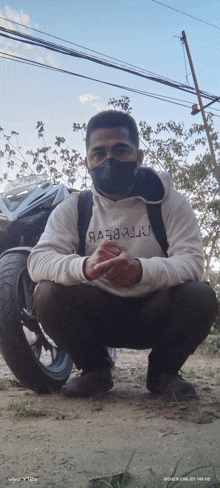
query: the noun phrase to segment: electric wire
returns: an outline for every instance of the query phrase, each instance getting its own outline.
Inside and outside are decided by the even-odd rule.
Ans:
[[[191,18],[193,18],[193,19],[208,25],[217,29],[220,30],[220,27],[203,20],[191,15],[181,11],[177,9],[167,5],[157,0],[150,0],[153,1],[155,3],[159,4],[165,7],[175,11]]]
[[[63,41],[64,42],[81,48],[87,51],[89,51],[100,55],[107,59],[110,59],[116,61],[122,65],[123,66],[127,66],[132,67],[137,69],[141,72],[146,73],[153,75],[159,76],[154,72],[141,68],[133,64],[125,62],[114,57],[110,56],[107,55],[86,47],[70,41],[64,39],[50,34],[40,30],[29,27],[17,22],[11,20],[0,16],[0,19],[2,19],[12,23],[26,28],[27,29],[35,31],[52,38]],[[164,78],[162,79],[169,80],[169,79],[165,77],[161,77]],[[17,31],[12,31],[15,32]]]
[[[60,37],[56,36],[53,35],[35,28],[27,26],[23,24],[12,20],[5,17],[0,16],[0,19],[13,24],[18,25],[22,27],[42,34],[49,37],[62,41],[67,43],[81,48],[90,52],[92,52],[100,55],[106,57],[104,58],[109,59],[117,61],[123,65],[128,66],[139,69],[140,71],[154,75],[156,75],[156,73],[140,68],[130,63],[127,63],[117,59],[117,58],[109,56],[99,52],[70,41],[64,39]],[[220,29],[218,26],[214,25],[196,17],[169,6],[163,3],[156,0],[151,0],[155,3],[157,3],[167,8],[169,8],[176,11],[181,14],[188,16],[203,23],[207,24],[218,29]],[[186,71],[186,80],[188,83],[187,73]],[[162,77],[163,79],[167,79],[168,78]],[[185,58],[185,51],[184,53],[184,60]],[[213,109],[216,110],[218,109]]]
[[[25,58],[20,57],[15,55],[9,54],[6,55],[4,52],[0,52],[0,58],[16,61],[21,63],[26,64],[59,72],[71,75],[92,81],[122,89],[128,91],[162,101],[170,103],[188,108],[191,108],[191,102],[176,98],[148,92],[125,86],[108,82],[76,73],[66,70],[42,63]],[[212,114],[218,117],[220,117],[216,114]],[[220,110],[216,109],[214,110],[220,111]],[[183,102],[185,103],[178,103]]]
[[[121,65],[113,65],[108,63],[104,60],[93,57],[88,57],[83,53],[78,52],[70,50],[69,49],[67,53],[65,47],[43,41],[42,39],[37,38],[13,31],[11,29],[7,29],[3,27],[0,27],[0,30],[10,33],[12,36],[7,36],[7,34],[0,34],[4,37],[8,37],[12,39],[25,42],[25,39],[17,39],[12,35],[17,36],[22,38],[29,39],[28,43],[43,47],[47,49],[51,49],[64,54],[72,55],[77,57],[81,57],[90,61],[94,61],[109,67],[112,67],[117,69],[121,69],[143,77],[143,73],[148,73],[152,74],[152,72],[138,68],[139,72],[135,72],[132,70],[128,70],[123,67],[128,66],[135,66],[118,60],[117,60]],[[133,89],[119,85],[114,84],[95,79],[96,78],[83,77],[85,78],[112,86],[120,87],[126,90],[131,91],[164,101],[179,100],[172,97],[164,97],[160,95]],[[172,86],[177,83],[172,81],[167,78],[163,77],[156,78],[147,76],[148,79]],[[175,87],[194,94],[195,90],[191,87],[189,87],[189,83],[184,89],[184,84],[179,85]],[[213,96],[204,92],[201,92],[202,95],[212,100],[217,101],[215,96]],[[64,40],[57,37],[38,30],[38,29],[31,29],[33,30],[44,34],[54,38]],[[0,17],[1,18],[8,21],[29,29],[31,28],[22,24]],[[64,70],[58,70],[60,71],[77,76],[84,76],[82,75]],[[52,69],[58,71],[55,67],[51,67],[47,65],[43,65],[39,67],[44,67],[48,69]],[[36,63],[26,59],[26,64],[32,64],[36,66]],[[105,57],[109,59],[117,59],[108,56],[101,54]],[[79,46],[92,52],[98,52]],[[5,53],[2,53],[4,58],[9,59],[13,58],[6,58]],[[20,58],[20,62],[25,62],[23,59],[25,58]],[[74,45],[77,45],[68,41],[64,41]],[[186,72],[186,80],[188,83],[187,72]],[[186,103],[190,103],[183,100],[180,100]],[[12,59],[19,61],[19,56],[17,59]],[[186,67],[186,59],[185,61],[185,69]],[[213,108],[213,109],[218,111],[218,109]],[[184,60],[185,58],[185,51],[184,53]],[[178,105],[187,106],[182,104]],[[178,102],[172,102],[176,104]]]
[[[26,34],[20,33],[16,31],[12,31],[3,27],[0,27],[0,36],[8,38],[20,42],[37,46],[67,55],[83,59],[97,63],[101,65],[119,70],[156,82],[179,89],[186,92],[195,94],[195,88],[188,86],[178,82],[169,81],[161,77],[150,76],[123,66],[118,65],[108,62],[96,57],[85,54],[75,50],[69,49],[64,46],[55,44]],[[201,95],[210,100],[216,99],[217,97],[209,94],[201,90]]]
[[[70,71],[66,70],[42,63],[25,58],[20,57],[15,55],[9,54],[6,55],[4,52],[0,52],[0,58],[16,61],[21,63],[30,65],[47,69],[75,76],[93,81],[103,84],[108,85],[119,88],[152,98],[154,98],[190,108],[192,103],[190,102],[172,97],[160,95],[161,94],[156,94],[142,90],[137,89],[130,87],[101,80],[83,75]],[[178,103],[176,102],[186,102],[184,103]],[[186,105],[187,102],[190,105]]]
[[[89,56],[82,52],[66,48],[65,46],[60,45],[46,41],[40,38],[38,38],[22,33],[1,27],[0,28],[0,36],[21,42],[32,45],[47,49],[63,54],[85,59],[91,61],[96,62],[105,66],[114,68],[129,72],[129,73],[138,75],[150,79],[152,74],[154,80],[155,74],[149,71],[145,70],[137,67],[138,71],[133,70],[126,67],[126,63],[119,61],[120,64],[116,64],[110,63],[101,58],[93,56]],[[165,83],[173,84],[181,84],[172,80],[168,78],[163,77],[159,75],[156,75],[156,79],[158,79]],[[148,73],[148,76],[145,76],[144,73]]]
[[[185,46],[186,45],[182,44],[183,50],[184,63],[185,67],[186,77],[186,84],[187,82],[189,86],[189,83],[187,69],[186,57],[185,52]]]

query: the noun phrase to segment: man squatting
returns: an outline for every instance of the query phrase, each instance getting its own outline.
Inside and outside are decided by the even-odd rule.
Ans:
[[[76,397],[91,397],[111,389],[113,385],[111,373],[112,362],[106,347],[142,349],[150,349],[146,387],[156,395],[174,394],[179,400],[196,396],[195,386],[184,380],[178,373],[185,362],[207,336],[218,310],[215,294],[208,284],[202,283],[204,258],[198,226],[193,210],[185,198],[173,188],[169,174],[141,166],[144,154],[139,148],[139,137],[136,124],[132,117],[122,112],[111,110],[96,114],[88,123],[86,138],[86,155],[85,163],[92,180],[93,208],[85,243],[85,257],[77,254],[79,243],[78,220],[78,193],[73,193],[57,206],[49,218],[44,232],[28,259],[28,269],[32,280],[38,284],[33,296],[33,308],[45,332],[65,351],[70,355],[75,365],[82,373],[68,382],[65,395]],[[161,209],[168,242],[168,258],[164,254],[151,228],[146,205],[161,202]]]

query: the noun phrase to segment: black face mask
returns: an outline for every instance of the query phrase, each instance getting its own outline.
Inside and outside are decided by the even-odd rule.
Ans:
[[[128,192],[134,184],[135,178],[134,172],[137,167],[137,161],[125,162],[112,158],[107,158],[103,163],[98,166],[94,167],[93,169],[89,169],[89,173],[93,181],[95,188],[109,195],[122,195]]]

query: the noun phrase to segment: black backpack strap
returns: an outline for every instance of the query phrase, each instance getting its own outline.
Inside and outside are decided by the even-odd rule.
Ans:
[[[147,210],[150,223],[154,234],[156,238],[166,257],[168,257],[167,251],[169,246],[167,241],[166,232],[164,225],[163,219],[162,217],[161,204],[149,204],[148,202],[147,206]]]
[[[92,215],[93,200],[93,196],[91,191],[90,190],[86,190],[84,191],[79,193],[78,202],[78,221],[79,241],[79,245],[78,254],[82,256],[86,255],[85,254],[85,245],[86,233],[88,229],[90,220]]]

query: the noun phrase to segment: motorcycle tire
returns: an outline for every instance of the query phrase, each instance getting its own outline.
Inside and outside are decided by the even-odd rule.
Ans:
[[[72,370],[72,361],[68,354],[62,351],[44,332],[31,310],[30,300],[36,284],[32,282],[27,270],[27,254],[22,252],[10,252],[0,258],[0,349],[7,364],[17,379],[26,387],[39,393],[48,393],[59,390],[67,380]],[[32,330],[32,334],[27,333]],[[32,335],[32,340],[28,337]]]

